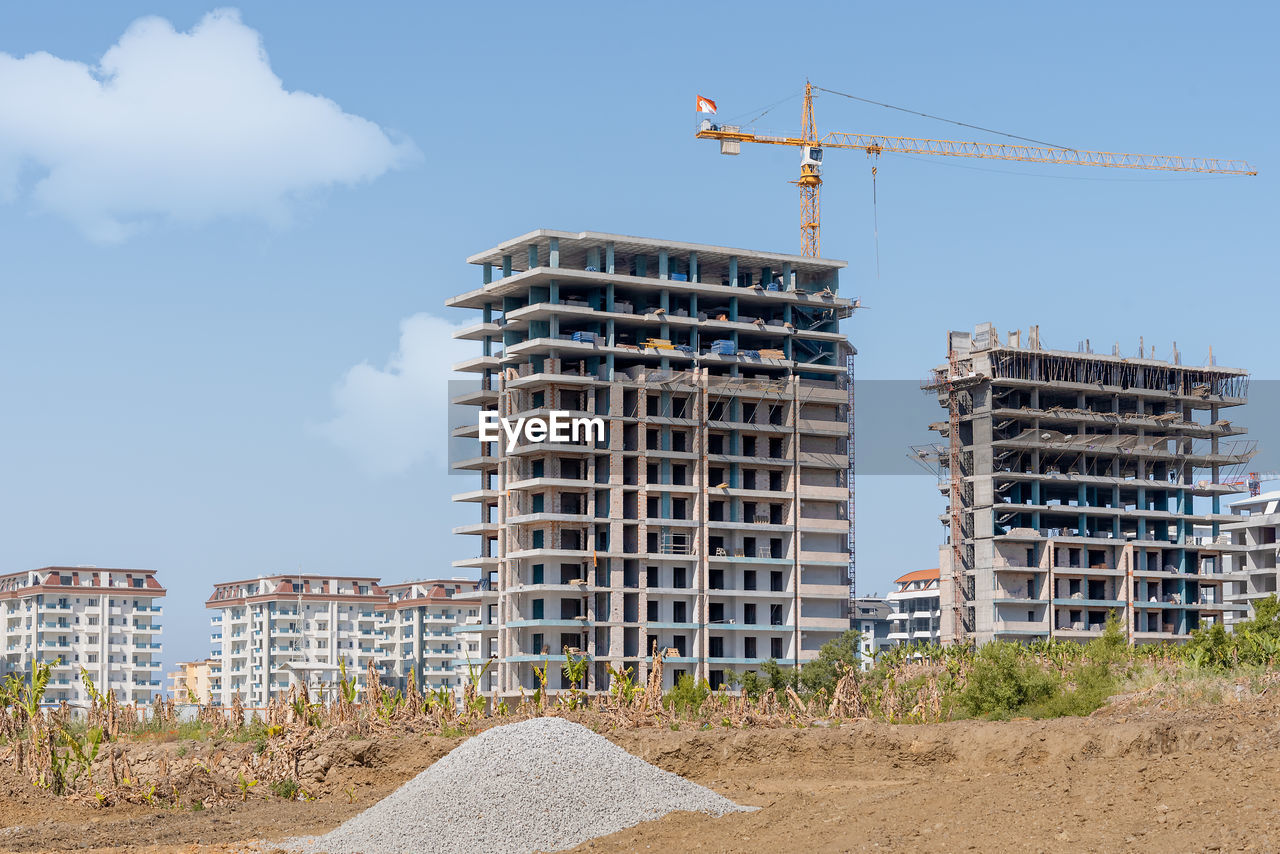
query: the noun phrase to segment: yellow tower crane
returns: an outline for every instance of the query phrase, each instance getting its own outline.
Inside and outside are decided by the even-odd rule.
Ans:
[[[1222,174],[1253,175],[1258,174],[1244,161],[1091,151],[1057,147],[1044,147],[832,132],[818,137],[814,116],[812,84],[806,82],[800,136],[792,137],[763,135],[735,126],[717,124],[710,119],[701,120],[696,138],[720,140],[722,154],[738,154],[742,142],[790,146],[802,149],[801,174],[795,183],[800,187],[802,202],[802,255],[815,257],[820,254],[820,197],[822,156],[825,149],[855,149],[874,157],[885,152],[1081,166]],[[698,106],[701,112],[708,103],[714,111],[714,103],[699,96]]]

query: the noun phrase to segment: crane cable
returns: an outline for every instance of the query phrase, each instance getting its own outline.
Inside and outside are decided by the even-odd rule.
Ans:
[[[880,256],[878,242],[878,212],[876,182],[878,169],[874,164],[871,169],[873,196],[873,235],[874,239],[877,281],[880,281]]]
[[[1041,140],[1033,139],[938,116],[869,99],[813,85],[814,89],[831,94],[919,116],[1010,138],[1069,151],[1076,151],[1073,147],[1059,145]]]
[[[745,121],[734,121],[740,117],[755,112],[755,110],[747,111],[735,115],[725,120],[732,124],[738,124],[749,127],[779,106],[802,95],[802,92],[794,92],[765,107],[752,118]]]

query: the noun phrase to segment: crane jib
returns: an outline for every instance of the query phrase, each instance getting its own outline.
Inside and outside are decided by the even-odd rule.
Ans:
[[[1186,157],[1080,150],[1076,149],[889,136],[876,136],[832,131],[821,137],[815,131],[811,84],[806,83],[800,137],[758,134],[733,125],[718,125],[704,118],[696,132],[696,138],[721,140],[721,154],[737,154],[741,142],[808,148],[803,157],[801,178],[797,181],[802,193],[802,253],[813,256],[818,255],[820,223],[818,189],[821,183],[818,170],[824,148],[859,150],[873,156],[889,153],[992,159],[1058,165],[1237,175],[1258,175],[1246,161],[1198,157]]]

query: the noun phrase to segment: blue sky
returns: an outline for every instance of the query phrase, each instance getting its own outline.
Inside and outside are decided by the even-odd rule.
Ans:
[[[330,99],[286,98],[243,51],[183,53],[186,42],[146,26],[107,89],[129,108],[102,116],[75,100],[112,71],[97,66],[140,16],[159,15],[186,34],[215,7],[108,3],[0,5],[0,53],[16,59],[41,50],[58,59],[0,95],[0,571],[63,563],[155,567],[167,585],[166,662],[207,654],[205,599],[214,580],[279,571],[360,572],[395,580],[452,573],[447,561],[473,553],[474,541],[447,533],[475,513],[447,500],[465,481],[442,476],[443,428],[437,424],[449,347],[443,298],[480,282],[464,256],[534,227],[599,230],[783,251],[799,251],[796,153],[762,146],[731,159],[693,137],[695,93],[716,99],[726,120],[789,98],[758,123],[762,131],[797,129],[804,78],[818,85],[1078,148],[1248,158],[1258,178],[1216,178],[883,156],[878,163],[878,275],[868,159],[836,151],[825,162],[823,254],[850,261],[842,287],[867,305],[846,327],[860,351],[859,378],[915,381],[944,356],[944,331],[991,320],[1003,331],[1039,322],[1045,344],[1072,350],[1081,339],[1135,353],[1139,334],[1164,356],[1175,339],[1188,363],[1208,355],[1273,380],[1276,206],[1275,9],[1268,5],[1139,4],[1082,6],[806,4],[804,15],[781,4],[408,4],[240,3],[238,27],[257,32],[282,89]],[[898,573],[935,564],[940,503],[928,477],[859,478],[859,589],[885,591]],[[996,141],[1000,139],[823,94],[816,105],[819,129]],[[245,145],[227,146],[224,134],[262,126]],[[860,422],[893,416],[860,410]]]

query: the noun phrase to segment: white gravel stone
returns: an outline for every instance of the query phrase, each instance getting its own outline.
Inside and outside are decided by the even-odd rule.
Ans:
[[[381,801],[324,836],[290,841],[284,845],[327,854],[510,854],[563,850],[674,811],[696,811],[716,815],[757,809],[740,806],[710,790],[643,761],[582,726],[557,718],[539,718],[490,729],[468,740]]]

